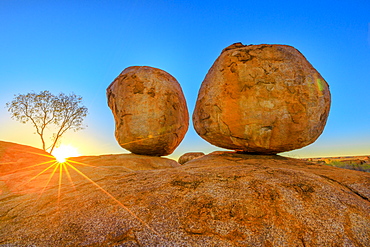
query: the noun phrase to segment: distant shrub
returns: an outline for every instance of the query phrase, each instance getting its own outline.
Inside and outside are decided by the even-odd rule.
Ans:
[[[331,161],[331,162],[326,165],[328,165],[340,168],[348,169],[353,170],[368,172],[370,172],[370,165],[369,163],[359,164],[350,164],[345,162],[337,161]]]

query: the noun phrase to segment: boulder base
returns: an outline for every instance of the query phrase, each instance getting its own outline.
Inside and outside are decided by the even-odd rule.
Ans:
[[[252,153],[273,154],[301,148],[314,142],[323,131],[328,116],[330,105],[330,94],[328,85],[322,77],[312,66],[299,51],[290,46],[282,45],[253,45],[247,46],[237,43],[224,49],[207,74],[201,86],[193,116],[194,127],[199,135],[208,142],[219,147]]]

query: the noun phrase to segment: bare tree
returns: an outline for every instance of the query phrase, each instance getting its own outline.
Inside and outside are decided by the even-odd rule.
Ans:
[[[66,95],[63,92],[58,95],[54,95],[46,90],[38,94],[34,93],[22,94],[15,95],[13,101],[6,103],[8,110],[11,114],[12,118],[23,123],[31,122],[36,129],[36,133],[40,136],[43,150],[47,150],[51,153],[64,133],[68,130],[72,130],[77,131],[83,128],[82,122],[88,111],[85,106],[81,105],[82,97],[78,96],[74,94]],[[56,131],[52,135],[52,143],[47,149],[45,141],[45,131],[53,126]]]

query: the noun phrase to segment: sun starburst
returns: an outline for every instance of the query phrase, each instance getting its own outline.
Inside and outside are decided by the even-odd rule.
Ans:
[[[80,156],[80,155],[77,149],[70,145],[62,145],[59,147],[54,149],[52,153],[52,154],[59,163],[65,163],[67,158]]]
[[[47,174],[46,172],[51,172],[39,195],[38,199],[43,195],[50,183],[53,177],[58,173],[58,201],[60,201],[62,184],[63,175],[65,175],[72,186],[76,191],[76,187],[71,175],[70,170],[74,171],[92,184],[118,204],[122,208],[127,211],[130,215],[141,223],[147,228],[157,235],[162,238],[162,236],[139,217],[120,201],[116,198],[110,193],[94,181],[88,176],[76,167],[76,165],[79,165],[87,167],[91,167],[95,169],[104,169],[104,168],[91,165],[69,159],[68,157],[77,156],[78,152],[73,147],[69,146],[62,146],[53,152],[53,156],[49,155],[34,153],[35,154],[48,157],[50,160],[45,162],[25,167],[22,169],[42,167],[44,165],[48,165],[48,166],[24,183],[23,185],[35,180],[41,176]]]

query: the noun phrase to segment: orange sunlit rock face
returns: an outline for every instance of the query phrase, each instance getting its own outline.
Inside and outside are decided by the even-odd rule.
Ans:
[[[307,246],[367,246],[370,237],[366,230],[370,222],[370,205],[368,199],[370,195],[370,173],[341,169],[273,155],[250,155],[231,152],[217,152],[194,159],[180,166],[174,160],[158,157],[131,154],[94,156],[73,158],[69,167],[71,182],[65,174],[61,180],[57,170],[50,184],[41,193],[33,193],[17,194],[7,190],[6,182],[23,176],[21,171],[15,171],[11,174],[0,177],[0,188],[3,192],[0,196],[0,243],[15,246],[220,246],[281,246],[298,246],[303,243]],[[15,183],[22,184],[22,178]]]
[[[32,164],[42,163],[50,160],[51,155],[48,153],[40,149],[24,145],[12,143],[10,142],[0,141],[0,175],[4,175],[15,171],[27,168],[31,164],[28,162],[32,161]]]
[[[53,169],[57,163],[54,157],[42,150],[28,146],[7,142],[0,141],[0,181],[4,184],[3,193],[26,194],[35,193],[39,195],[43,192],[46,184],[54,183],[57,176],[51,176],[53,172],[57,174],[60,170]]]
[[[108,104],[111,109],[114,116],[116,129],[115,134],[117,140],[120,146],[136,154],[142,154],[160,156],[171,154],[183,139],[188,128],[189,117],[186,102],[181,87],[174,77],[162,70],[145,66],[134,66],[125,69],[112,83],[107,89]]]
[[[280,45],[254,45],[246,46],[238,43],[225,48],[213,65],[206,76],[201,86],[193,116],[194,127],[199,135],[210,143],[219,147],[247,152],[263,153],[272,154],[301,148],[314,142],[323,131],[329,112],[331,99],[328,85],[322,77],[298,50],[290,46]]]

